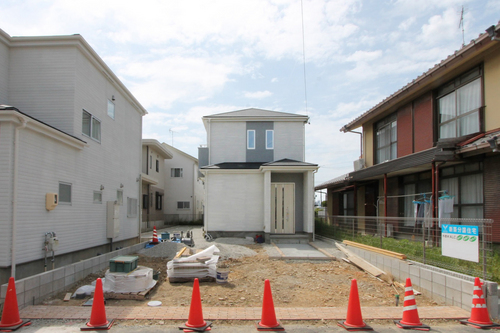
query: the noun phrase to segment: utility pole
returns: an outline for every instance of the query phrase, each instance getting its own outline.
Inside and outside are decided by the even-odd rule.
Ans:
[[[171,132],[171,136],[172,140],[171,138],[171,144],[173,148],[174,146],[174,133],[176,132],[171,129],[169,129],[169,132]]]

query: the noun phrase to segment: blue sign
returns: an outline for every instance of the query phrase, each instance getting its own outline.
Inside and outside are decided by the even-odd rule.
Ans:
[[[441,235],[442,243],[441,245],[442,255],[470,261],[479,262],[479,227],[477,226],[460,225],[442,224],[441,229],[442,233]]]
[[[478,236],[479,234],[479,227],[477,226],[452,225],[448,224],[443,224],[442,227],[442,232],[444,233],[455,234],[473,236]]]

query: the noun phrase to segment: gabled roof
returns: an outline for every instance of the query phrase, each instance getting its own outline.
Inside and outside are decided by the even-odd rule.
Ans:
[[[216,114],[205,116],[202,118],[241,118],[241,117],[245,118],[249,117],[262,118],[289,118],[289,117],[301,119],[307,119],[308,117],[304,115],[289,113],[253,108],[248,108],[250,109],[246,109],[228,112]]]
[[[222,162],[224,163],[220,163],[212,165],[205,166],[200,169],[255,169],[259,169],[260,167],[263,163],[261,162]]]
[[[323,189],[336,185],[342,184],[349,180],[349,174],[345,174],[340,176],[324,182],[317,186],[315,186],[315,190],[319,190]]]
[[[178,149],[164,142],[163,141],[162,146],[166,149],[171,152],[176,152],[192,160],[196,163],[198,163],[198,159],[190,155],[185,152]]]
[[[150,146],[154,147],[157,152],[165,159],[172,159],[173,156],[171,152],[166,149],[160,142],[154,139],[142,139],[142,145],[145,146]]]
[[[488,33],[484,33],[479,35],[477,39],[472,40],[469,44],[464,46],[418,77],[361,115],[342,127],[339,131],[346,132],[355,129],[361,126],[366,122],[379,116],[381,117],[395,110],[426,92],[436,88],[447,81],[453,78],[457,70],[465,70],[464,66],[479,64],[482,60],[481,55],[495,47],[500,47],[500,43],[492,40]],[[495,32],[498,33],[500,25],[494,27]]]
[[[315,167],[319,165],[310,163],[306,162],[303,162],[295,160],[284,158],[286,159],[283,159],[266,163],[262,164],[264,166],[313,166]]]

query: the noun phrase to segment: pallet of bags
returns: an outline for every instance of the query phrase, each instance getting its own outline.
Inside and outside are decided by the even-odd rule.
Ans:
[[[174,259],[167,263],[167,273],[168,281],[172,283],[179,282],[185,282],[194,281],[195,277],[202,281],[215,281],[216,277],[216,270],[219,256],[214,253],[219,253],[219,249],[214,245],[213,245],[206,249],[191,255],[182,255],[186,252],[187,248],[184,248],[178,252]]]

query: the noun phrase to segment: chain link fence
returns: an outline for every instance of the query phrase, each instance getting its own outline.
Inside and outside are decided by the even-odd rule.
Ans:
[[[500,275],[496,272],[497,268],[493,263],[492,238],[492,226],[493,220],[487,219],[428,218],[369,217],[363,216],[329,216],[316,218],[316,234],[342,241],[348,240],[400,253],[405,254],[408,259],[473,276],[478,276],[484,279],[498,280]],[[465,260],[442,255],[442,225],[453,225],[465,228],[473,226],[478,227],[478,236],[471,240],[478,241],[478,262]]]

